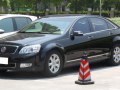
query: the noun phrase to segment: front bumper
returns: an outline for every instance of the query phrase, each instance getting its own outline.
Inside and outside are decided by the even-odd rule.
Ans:
[[[8,60],[8,64],[0,64],[0,70],[6,70],[4,69],[11,70],[24,71],[42,71],[43,69],[43,65],[40,61],[40,60],[39,56],[35,55],[37,56],[28,57],[24,58],[26,57],[22,58],[10,58],[9,56]]]

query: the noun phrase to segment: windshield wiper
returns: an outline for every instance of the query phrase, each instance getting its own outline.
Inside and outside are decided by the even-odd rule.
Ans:
[[[59,33],[49,32],[17,32],[20,33],[33,33],[44,34],[57,34]]]
[[[21,33],[41,33],[39,32],[18,32]]]

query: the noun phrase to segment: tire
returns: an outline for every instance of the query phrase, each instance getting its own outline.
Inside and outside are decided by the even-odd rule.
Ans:
[[[111,50],[111,57],[109,61],[108,59],[108,64],[114,66],[120,65],[120,45],[119,44],[115,44]]]
[[[55,50],[53,50],[49,52],[46,57],[44,71],[43,72],[44,76],[50,76],[48,77],[56,76],[60,73],[63,67],[63,60],[62,56],[59,51]]]

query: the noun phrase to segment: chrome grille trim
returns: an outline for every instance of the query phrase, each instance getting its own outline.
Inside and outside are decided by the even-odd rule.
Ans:
[[[8,54],[12,54],[16,53],[17,49],[18,51],[19,46],[13,45],[12,45],[0,44],[0,46],[7,47],[7,46],[16,47],[16,50],[15,48],[14,53],[6,53]],[[1,55],[1,51],[0,53]]]

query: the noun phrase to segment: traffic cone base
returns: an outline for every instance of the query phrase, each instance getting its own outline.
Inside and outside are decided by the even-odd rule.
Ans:
[[[94,81],[87,81],[77,80],[79,81],[75,81],[75,84],[85,85],[94,84]]]

